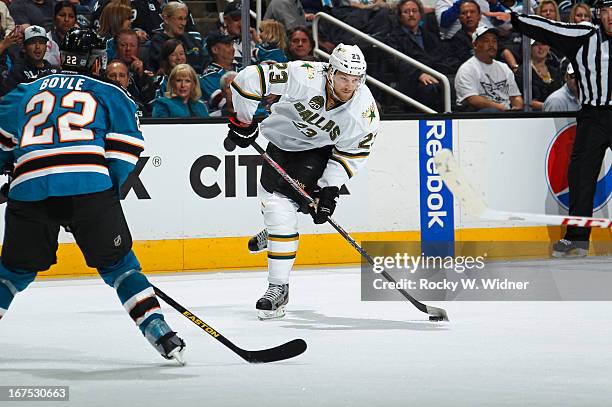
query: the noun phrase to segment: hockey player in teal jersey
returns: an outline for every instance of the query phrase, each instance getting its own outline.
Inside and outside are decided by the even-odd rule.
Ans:
[[[173,332],[164,320],[154,289],[141,271],[139,262],[131,249],[132,239],[118,197],[120,187],[134,167],[145,145],[136,114],[136,105],[121,88],[95,78],[105,62],[104,43],[93,31],[73,29],[66,36],[60,47],[64,72],[43,77],[33,82],[20,85],[0,101],[0,167],[13,168],[5,218],[5,231],[0,263],[0,319],[4,316],[15,295],[26,288],[40,271],[46,270],[56,262],[57,239],[60,227],[67,227],[73,234],[89,266],[96,268],[104,281],[116,290],[122,304],[147,339],[163,357],[183,363],[184,341]]]

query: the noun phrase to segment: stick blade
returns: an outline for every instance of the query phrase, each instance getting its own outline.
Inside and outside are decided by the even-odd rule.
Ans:
[[[289,359],[297,356],[305,352],[307,348],[306,342],[302,339],[296,339],[284,344],[271,348],[262,350],[252,351],[243,350],[240,355],[243,359],[250,363],[267,363]]]
[[[426,306],[427,308],[427,312],[430,316],[435,317],[439,320],[444,321],[449,321],[448,315],[444,309],[430,306]]]
[[[455,198],[459,200],[463,208],[470,214],[477,217],[481,216],[487,208],[481,197],[469,183],[457,163],[450,149],[442,149],[434,156],[434,162],[437,170],[444,182],[453,194]]]

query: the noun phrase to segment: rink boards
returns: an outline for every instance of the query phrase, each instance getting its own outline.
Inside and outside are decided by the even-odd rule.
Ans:
[[[515,118],[510,119],[467,119],[414,121],[383,121],[366,169],[349,181],[333,218],[358,240],[435,240],[445,236],[460,240],[515,240],[548,241],[559,238],[560,228],[477,220],[464,214],[449,194],[439,190],[428,159],[440,146],[452,146],[461,165],[472,181],[483,193],[490,206],[504,210],[541,213],[566,213],[557,199],[564,197],[563,180],[557,175],[547,175],[547,162],[553,167],[563,167],[564,156],[556,141],[575,129],[574,118]],[[143,130],[147,146],[140,160],[123,205],[135,242],[135,249],[146,271],[219,269],[264,267],[266,263],[266,254],[250,255],[245,247],[248,237],[262,229],[263,224],[257,192],[261,161],[254,149],[234,149],[231,143],[224,143],[227,127],[223,124],[144,124]],[[314,225],[308,216],[300,216],[300,248],[296,264],[308,265],[358,263],[360,257],[329,225]],[[96,273],[86,267],[70,234],[62,233],[58,263],[47,275],[79,275]],[[607,197],[595,216],[608,217],[610,207]],[[599,239],[608,239],[608,231],[595,235]],[[434,230],[444,224],[444,230]]]

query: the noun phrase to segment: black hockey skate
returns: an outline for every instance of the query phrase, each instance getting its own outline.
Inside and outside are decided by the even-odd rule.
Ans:
[[[269,287],[262,297],[256,302],[256,308],[258,311],[258,318],[261,320],[277,318],[281,318],[285,316],[285,309],[288,302],[288,297],[289,289],[288,284],[281,285],[269,284]]]
[[[583,257],[587,256],[588,252],[588,242],[584,241],[573,241],[562,239],[553,244],[552,257],[559,258],[572,258]]]
[[[177,361],[179,364],[184,365],[185,361],[183,357],[183,353],[186,346],[184,341],[173,332],[165,321],[161,319],[154,319],[147,327],[145,330],[145,336],[151,344],[165,359]]]
[[[157,340],[154,346],[158,351],[164,359],[172,360],[176,360],[179,364],[184,365],[185,361],[183,357],[183,353],[186,347],[185,343],[181,338],[176,335],[176,332],[169,332]]]
[[[268,244],[268,233],[267,229],[264,229],[254,236],[250,238],[248,242],[248,246],[249,252],[253,254],[261,252],[267,250]]]

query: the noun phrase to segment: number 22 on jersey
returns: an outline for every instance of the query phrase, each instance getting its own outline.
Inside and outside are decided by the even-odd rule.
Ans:
[[[44,91],[33,96],[26,105],[25,111],[26,115],[36,110],[40,104],[40,111],[30,117],[23,129],[20,148],[32,145],[54,144],[53,133],[56,129],[60,142],[68,142],[90,140],[94,140],[94,132],[83,127],[94,122],[98,103],[90,93],[79,91],[72,91],[61,97],[60,107],[64,109],[72,109],[57,117],[56,123],[50,123],[48,127],[36,131],[38,127],[45,124],[55,109],[57,101],[55,95],[48,91]],[[78,102],[82,105],[80,112],[75,111]]]

